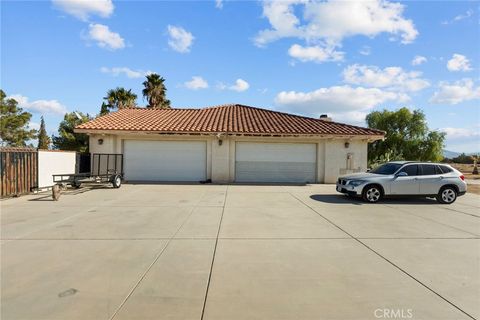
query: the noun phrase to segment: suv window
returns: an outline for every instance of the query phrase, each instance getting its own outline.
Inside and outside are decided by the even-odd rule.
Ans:
[[[408,165],[404,167],[400,170],[400,172],[404,172],[408,174],[408,176],[417,176],[418,174],[418,165]]]
[[[441,169],[442,173],[448,173],[453,171],[452,169],[447,166],[441,165],[437,166]]]
[[[387,163],[378,167],[371,171],[370,172],[372,173],[386,175],[390,175],[395,173],[402,165],[398,163]]]
[[[422,175],[434,175],[436,174],[435,165],[421,165],[422,171]]]

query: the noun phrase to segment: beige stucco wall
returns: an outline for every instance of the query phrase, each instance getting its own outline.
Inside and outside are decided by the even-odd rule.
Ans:
[[[339,175],[352,172],[361,171],[366,171],[367,167],[367,140],[354,138],[341,138],[291,137],[257,137],[235,136],[222,137],[202,135],[173,135],[139,134],[111,135],[107,134],[90,134],[90,153],[123,153],[123,141],[128,139],[139,140],[201,140],[207,142],[207,167],[206,169],[207,177],[214,182],[222,183],[235,181],[235,143],[239,141],[244,142],[255,142],[284,143],[288,142],[305,143],[315,143],[317,146],[317,183],[334,183]],[[98,139],[103,139],[103,144],[98,144]],[[348,148],[344,147],[347,141],[349,144]],[[218,140],[222,140],[221,146]],[[347,159],[350,154],[351,160]]]

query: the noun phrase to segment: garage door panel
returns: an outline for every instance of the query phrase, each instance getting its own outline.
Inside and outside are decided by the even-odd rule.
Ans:
[[[271,161],[275,162],[279,161],[294,162],[316,162],[316,144],[304,144],[282,143],[246,143],[238,142],[236,145],[236,157],[237,161]]]
[[[154,141],[126,140],[124,144],[125,166],[125,176],[126,180],[135,181],[196,181],[205,180],[206,176],[206,142],[202,141]]]
[[[267,143],[255,143],[237,142],[236,147],[236,181],[241,182],[298,182],[300,183],[316,181],[316,144],[310,144]]]
[[[238,161],[236,167],[238,177],[237,181],[242,182],[314,182],[315,178],[315,164],[310,163],[288,162],[256,162]]]

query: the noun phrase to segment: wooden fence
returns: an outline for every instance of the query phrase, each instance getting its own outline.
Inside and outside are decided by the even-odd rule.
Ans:
[[[20,148],[2,147],[0,150],[0,171],[1,185],[0,196],[2,197],[15,196],[31,192],[32,189],[38,186],[38,154],[36,149],[26,148]]]

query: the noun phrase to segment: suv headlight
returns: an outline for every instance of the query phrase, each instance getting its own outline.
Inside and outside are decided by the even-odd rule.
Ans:
[[[348,185],[354,186],[355,187],[360,185],[364,183],[366,181],[362,180],[351,180],[353,181],[349,181]]]

